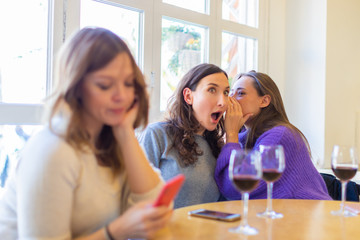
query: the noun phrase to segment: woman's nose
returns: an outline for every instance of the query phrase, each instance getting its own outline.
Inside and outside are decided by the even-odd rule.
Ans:
[[[228,96],[224,95],[220,95],[222,96],[220,97],[218,102],[218,106],[223,107],[227,105],[228,101]]]
[[[113,95],[112,97],[114,101],[121,101],[126,95],[126,90],[124,86],[118,85],[114,90]]]

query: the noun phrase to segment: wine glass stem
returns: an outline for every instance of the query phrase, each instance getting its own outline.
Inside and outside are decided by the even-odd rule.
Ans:
[[[246,192],[243,194],[244,198],[244,206],[243,213],[244,217],[242,222],[241,225],[244,226],[248,225],[247,219],[248,213],[248,205],[249,193]]]
[[[267,207],[266,212],[271,212],[272,210],[272,196],[273,186],[273,182],[268,182],[267,185]]]
[[[342,185],[341,189],[342,187],[341,192],[341,212],[344,212],[344,209],[346,197],[345,192],[346,194],[346,189],[347,181],[342,181],[344,182],[341,182]]]

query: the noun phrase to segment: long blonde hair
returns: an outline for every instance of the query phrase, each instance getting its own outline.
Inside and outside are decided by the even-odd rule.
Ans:
[[[139,105],[139,110],[133,127],[146,126],[148,119],[148,110],[149,106],[145,80],[132,55],[129,49],[124,41],[112,32],[103,28],[84,28],[78,32],[65,42],[60,51],[56,68],[55,79],[57,84],[57,88],[52,97],[54,99],[50,109],[49,124],[51,130],[58,135],[61,135],[53,129],[52,120],[66,108],[70,108],[70,113],[67,126],[62,136],[68,143],[78,150],[83,150],[87,147],[91,147],[89,135],[84,126],[81,119],[83,112],[83,107],[80,98],[80,87],[86,75],[102,68],[114,59],[119,53],[126,53],[130,58],[135,74],[134,80],[135,90]],[[114,172],[120,171],[122,167],[122,157],[121,150],[118,146],[110,126],[105,125],[101,131],[93,149],[99,163],[112,168]]]

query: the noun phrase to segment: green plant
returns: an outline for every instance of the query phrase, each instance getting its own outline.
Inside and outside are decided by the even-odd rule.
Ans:
[[[173,26],[163,28],[162,31],[162,42],[169,41],[167,40],[172,41],[171,37],[174,37],[176,33],[183,33],[187,35],[189,36],[183,40],[187,42],[184,42],[179,46],[182,46],[178,49],[176,49],[176,51],[171,58],[168,65],[169,70],[175,74],[177,77],[179,73],[179,67],[181,63],[179,63],[179,55],[180,51],[185,50],[195,50],[200,51],[201,49],[201,35],[193,29],[188,27],[181,26],[175,25],[171,25]]]

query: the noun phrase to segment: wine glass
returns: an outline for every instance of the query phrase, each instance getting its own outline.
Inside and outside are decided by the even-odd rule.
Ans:
[[[267,182],[267,207],[265,212],[259,213],[256,216],[274,219],[283,217],[283,214],[275,212],[272,208],[272,199],[273,183],[278,180],[281,176],[285,168],[285,161],[284,150],[282,145],[260,145],[259,150],[261,155],[262,169],[262,176],[263,180]]]
[[[336,211],[332,211],[331,214],[339,216],[343,216],[347,217],[356,216],[356,214],[352,212],[345,209],[346,187],[348,181],[354,177],[357,171],[358,167],[358,158],[355,147],[348,146],[344,146],[334,145],[331,158],[331,166],[334,173],[341,181],[341,201],[340,210]]]
[[[235,187],[243,196],[244,203],[243,214],[243,218],[240,225],[238,227],[230,228],[229,232],[240,233],[247,235],[254,235],[258,233],[258,230],[248,225],[247,219],[248,211],[248,205],[249,193],[256,188],[260,180],[262,175],[261,166],[261,157],[259,151],[251,150],[240,149],[238,150],[233,150],[230,156],[229,173],[229,177]]]

